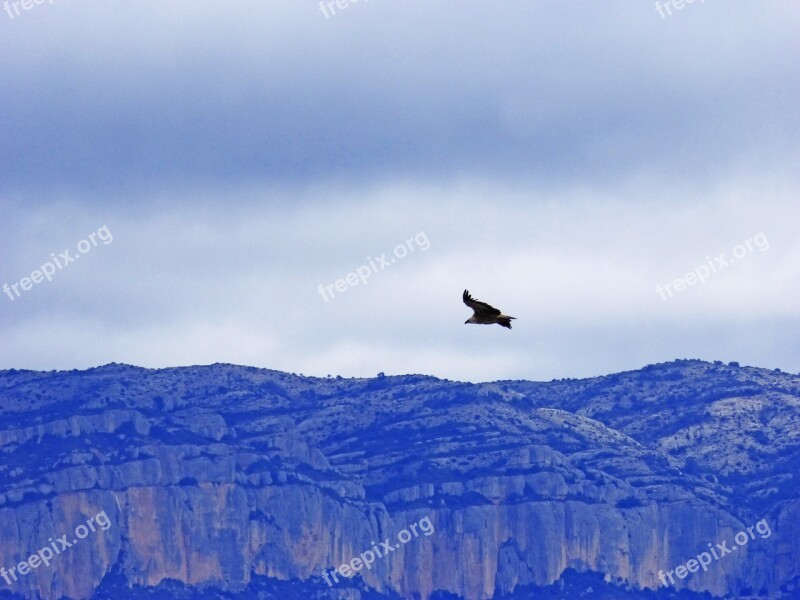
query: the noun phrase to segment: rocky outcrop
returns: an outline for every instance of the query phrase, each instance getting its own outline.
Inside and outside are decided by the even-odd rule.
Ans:
[[[680,361],[602,378],[541,383],[512,381],[473,385],[419,376],[320,379],[231,365],[154,370],[114,364],[81,372],[0,371],[0,457],[0,566],[8,570],[65,534],[70,545],[46,564],[0,582],[0,587],[24,598],[90,598],[114,576],[126,589],[164,585],[172,580],[193,589],[243,590],[263,577],[283,581],[295,580],[331,597],[361,598],[365,588],[387,596],[427,599],[442,590],[470,600],[483,600],[558,581],[566,570],[604,572],[607,580],[635,587],[663,588],[659,577],[721,542],[736,546],[736,535],[764,519],[771,533],[753,529],[745,544],[684,579],[674,578],[676,587],[715,594],[759,594],[777,599],[800,580],[800,489],[797,472],[800,453],[800,377],[777,372],[693,361]],[[341,577],[329,588],[322,574],[387,542],[394,548],[352,580]],[[76,528],[103,512],[110,526],[76,537]],[[432,531],[419,531],[426,517]]]

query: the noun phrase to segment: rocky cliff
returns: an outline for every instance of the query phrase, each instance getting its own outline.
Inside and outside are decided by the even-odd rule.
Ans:
[[[675,597],[676,589],[721,595],[797,598],[800,564],[800,377],[776,371],[697,361],[678,361],[605,377],[547,382],[505,381],[474,385],[415,375],[361,379],[317,378],[231,365],[150,370],[114,364],[85,371],[56,372],[0,371],[0,568],[0,597],[47,598],[133,597],[155,591],[165,597],[366,598],[530,598],[533,591],[564,584],[564,573],[600,573],[600,582],[624,597]],[[330,571],[373,549],[386,539],[393,548],[354,577],[331,580]],[[681,579],[676,568],[720,543],[731,551]],[[28,559],[51,547],[49,565]],[[659,578],[671,570],[674,583],[667,588]]]

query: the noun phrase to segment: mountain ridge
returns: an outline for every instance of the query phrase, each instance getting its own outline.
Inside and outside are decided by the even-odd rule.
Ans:
[[[752,593],[777,598],[794,593],[800,578],[800,484],[800,377],[776,370],[684,359],[605,376],[538,382],[507,380],[482,383],[455,382],[426,375],[379,375],[373,378],[311,377],[229,364],[151,369],[114,363],[82,371],[0,370],[0,452],[0,565],[12,565],[64,524],[102,508],[117,519],[107,539],[98,537],[70,552],[85,553],[77,568],[35,571],[9,589],[24,598],[92,598],[114,572],[125,585],[154,589],[170,580],[194,590],[215,582],[221,591],[263,580],[308,582],[366,550],[374,539],[429,515],[438,533],[408,545],[360,576],[365,590],[352,592],[431,598],[438,593],[481,600],[554,585],[570,569],[598,572],[633,589],[660,588],[657,594],[674,593],[659,582],[658,575],[697,554],[707,543],[728,539],[745,527],[767,518],[773,533],[684,581],[692,591],[718,595]],[[320,595],[345,590],[321,585]]]

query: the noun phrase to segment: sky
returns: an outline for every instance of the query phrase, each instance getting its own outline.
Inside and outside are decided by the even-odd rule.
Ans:
[[[420,373],[466,381],[597,376],[679,358],[701,358],[800,372],[800,5],[790,0],[663,2],[523,2],[387,0],[329,3],[302,0],[130,2],[45,0],[40,4],[4,4],[0,23],[0,369],[81,369],[117,361],[152,368],[225,362],[318,376]],[[472,312],[460,302],[463,289],[516,317],[512,329],[463,324]]]

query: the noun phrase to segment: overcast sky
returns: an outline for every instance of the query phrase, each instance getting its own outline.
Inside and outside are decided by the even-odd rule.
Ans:
[[[470,381],[580,377],[627,370],[676,358],[703,358],[800,372],[800,5],[795,1],[700,0],[660,13],[653,2],[360,0],[341,9],[309,1],[50,1],[0,12],[0,329],[0,368],[65,369],[120,362],[152,367],[228,362],[314,375],[370,376],[413,372]],[[460,301],[463,289],[516,317],[512,329],[463,324],[471,313]]]

